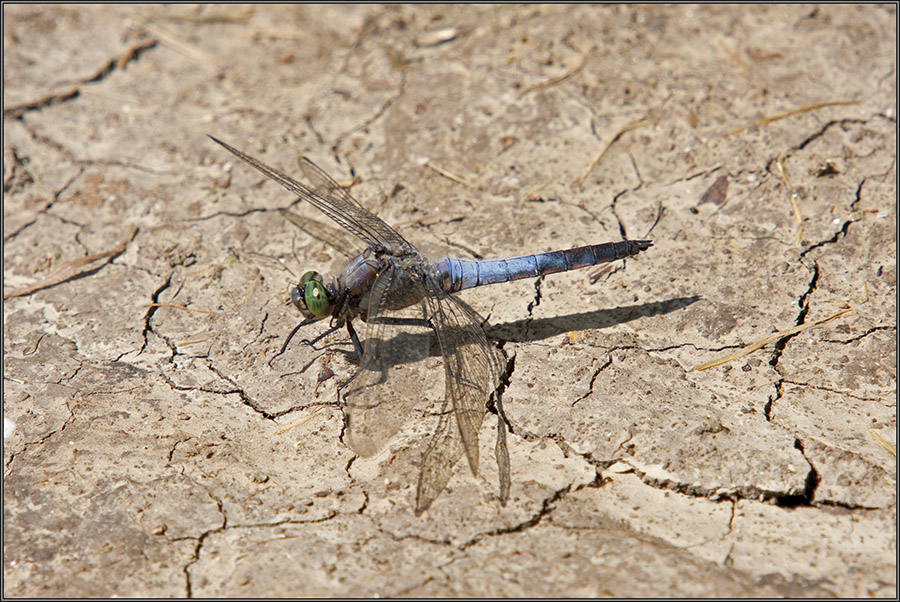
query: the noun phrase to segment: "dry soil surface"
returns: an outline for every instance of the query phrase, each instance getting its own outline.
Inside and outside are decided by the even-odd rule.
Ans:
[[[4,596],[896,596],[896,6],[143,6],[3,6]],[[346,443],[338,388],[359,365],[341,332],[314,349],[297,340],[270,367],[267,363],[300,317],[285,301],[289,284],[308,266],[333,274],[344,258],[279,215],[295,198],[209,141],[213,134],[293,175],[303,154],[352,187],[352,194],[430,256],[501,257],[629,238],[652,238],[653,248],[618,264],[466,291],[462,297],[491,321],[486,331],[508,358],[505,410],[511,426],[512,497],[504,508],[498,498],[492,414],[482,427],[480,477],[460,461],[447,488],[420,518],[413,514],[417,468],[445,388],[440,360],[425,359],[426,377],[408,393],[422,402],[379,455],[357,459]],[[759,341],[761,348],[706,370],[693,369]],[[306,217],[324,220],[312,207],[293,206]]]

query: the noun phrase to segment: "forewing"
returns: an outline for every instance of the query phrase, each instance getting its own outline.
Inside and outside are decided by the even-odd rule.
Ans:
[[[348,194],[331,178],[305,157],[301,162],[304,173],[315,178],[312,188],[303,184],[210,135],[210,138],[236,156],[299,197],[313,205],[338,224],[372,246],[388,249],[414,249],[409,243],[386,223],[363,207]]]
[[[305,217],[284,208],[278,211],[287,219],[293,223],[305,233],[335,249],[348,258],[353,258],[361,254],[365,249],[365,245],[359,239],[349,236],[346,231]]]
[[[359,456],[371,456],[378,452],[392,435],[396,433],[421,399],[421,392],[425,382],[425,360],[429,355],[430,331],[424,324],[423,308],[421,303],[400,311],[386,312],[385,305],[392,288],[405,281],[409,287],[409,279],[401,279],[401,268],[392,267],[377,277],[370,292],[363,353],[360,370],[345,388],[344,398],[347,423],[348,443]],[[399,324],[390,320],[419,320],[419,324]]]
[[[305,156],[300,159],[300,167],[316,194],[336,206],[340,206],[353,215],[358,225],[362,226],[385,244],[386,248],[400,248],[411,250],[415,248],[385,222],[365,208],[340,185],[323,170]]]

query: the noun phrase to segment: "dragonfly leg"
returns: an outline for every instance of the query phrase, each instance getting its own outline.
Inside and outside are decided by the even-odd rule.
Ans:
[[[351,377],[344,382],[340,383],[337,387],[338,392],[340,392],[356,378],[356,376],[362,372],[362,370],[357,370]]]
[[[284,354],[288,345],[294,336],[305,323],[307,323],[307,320],[304,320],[293,329],[285,340],[280,351],[271,357],[268,362],[269,366],[271,367],[273,361],[278,357]]]
[[[350,320],[347,320],[346,325],[349,334],[355,350],[360,361],[362,360],[362,348],[357,334]]]
[[[346,326],[352,342],[361,364],[362,364],[362,348],[357,334],[350,320],[346,320]],[[356,378],[356,376],[362,372],[362,369],[358,369],[349,379],[337,386],[338,393],[341,391]]]
[[[431,321],[426,319],[394,317],[379,317],[370,321],[374,323],[389,325],[421,326],[434,331],[434,326]],[[362,359],[362,347],[356,332],[349,320],[347,320],[346,325],[355,349],[360,360]]]
[[[307,339],[303,339],[301,342],[312,347],[314,350],[318,351],[319,349],[315,348],[314,345],[327,336],[337,331],[340,327],[340,325],[329,328],[327,331],[326,331],[317,336],[311,340]]]
[[[271,367],[273,360],[284,354],[291,340],[301,328],[317,320],[318,319],[305,319],[293,329],[284,342],[280,351],[274,355],[268,362]],[[339,329],[340,326],[335,326],[317,336],[311,340],[305,339],[300,341],[314,348],[315,349],[314,345],[320,340]]]

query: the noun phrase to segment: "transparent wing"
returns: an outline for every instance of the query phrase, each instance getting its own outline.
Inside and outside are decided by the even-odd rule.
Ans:
[[[421,399],[419,392],[426,382],[424,359],[429,355],[431,336],[435,336],[442,355],[445,374],[445,395],[437,427],[425,451],[417,489],[416,514],[426,510],[445,487],[459,458],[465,453],[472,473],[477,475],[479,456],[478,435],[490,396],[497,386],[502,365],[502,354],[486,340],[479,315],[462,301],[446,294],[433,279],[427,277],[424,282],[409,278],[400,267],[393,266],[377,277],[370,292],[363,354],[360,371],[348,385],[344,395],[348,443],[361,456],[370,456],[378,452],[399,429]],[[403,295],[414,295],[424,301],[404,310],[387,312],[390,298],[398,294],[401,286]],[[508,492],[508,460],[504,444],[501,452],[497,448],[502,482],[507,484],[504,491]],[[426,327],[429,319],[433,328]],[[410,287],[421,287],[411,292]]]
[[[462,441],[452,409],[445,407],[441,414],[438,426],[426,450],[418,481],[416,500],[415,514],[419,515],[426,510],[444,489],[452,474],[453,469],[464,452]]]
[[[278,209],[281,214],[308,235],[328,245],[349,258],[353,258],[361,254],[365,249],[365,245],[359,239],[352,237],[344,230],[310,219],[286,209]]]
[[[305,157],[301,161],[301,167],[305,175],[312,180],[312,187],[307,186],[221,141],[211,136],[210,138],[233,154],[282,186],[317,208],[342,227],[351,232],[370,245],[391,250],[415,250],[412,246],[398,233],[381,219],[363,207],[323,171]]]
[[[367,211],[360,203],[347,192],[345,187],[342,186],[332,178],[327,173],[306,157],[302,157],[299,163],[300,168],[316,193],[326,198],[337,197],[344,203],[357,206],[366,211]]]
[[[392,435],[396,433],[421,399],[420,392],[425,383],[425,360],[428,356],[431,337],[430,330],[425,324],[424,307],[419,303],[403,310],[387,312],[386,306],[393,288],[404,282],[409,287],[409,279],[402,278],[401,268],[392,267],[380,274],[374,283],[370,292],[363,352],[360,370],[348,384],[344,393],[345,413],[347,420],[348,443],[359,456],[370,456],[378,452]],[[420,322],[415,324],[396,322],[403,319]],[[420,297],[425,293],[424,288],[420,291]]]
[[[414,251],[414,247],[390,226],[365,208],[331,177],[327,173],[306,157],[302,157],[300,161],[300,167],[304,174],[311,184],[315,193],[335,206],[339,206],[352,215],[358,225],[362,227],[387,248],[401,248]]]
[[[472,473],[477,476],[479,457],[478,435],[490,396],[497,386],[502,365],[502,354],[488,342],[477,313],[462,301],[445,293],[434,280],[429,280],[426,302],[443,358],[445,371],[445,399],[438,427],[424,455],[417,491],[416,514],[425,511],[444,488],[459,457],[465,452]],[[508,458],[505,463],[500,460],[501,482],[508,482]],[[506,455],[505,445],[501,454],[498,449],[498,460]]]

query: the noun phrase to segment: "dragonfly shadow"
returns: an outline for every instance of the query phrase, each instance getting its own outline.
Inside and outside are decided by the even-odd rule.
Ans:
[[[530,342],[547,339],[567,332],[586,330],[604,329],[615,325],[629,322],[639,318],[671,313],[684,308],[703,298],[699,296],[691,296],[650,303],[564,315],[550,318],[528,319],[494,325],[486,326],[486,333],[490,338],[508,342]]]
[[[684,308],[702,299],[699,295],[637,305],[591,311],[548,318],[527,319],[494,325],[488,324],[485,330],[488,338],[505,342],[532,342],[547,339],[567,332],[586,330],[598,330],[629,322],[639,318],[671,313]],[[426,343],[422,338],[428,339],[430,357],[441,357],[441,352],[431,331],[425,328],[415,332],[397,333],[388,343],[403,348],[419,348]],[[327,344],[317,350],[330,349],[345,356],[348,362],[358,367],[360,359],[351,348],[345,348],[348,342],[343,340]],[[395,364],[409,363],[400,359]],[[446,329],[449,335],[451,329]]]
[[[432,331],[423,326],[418,332],[395,332],[391,338],[379,344],[380,348],[386,345],[401,351],[392,355],[394,365],[413,363],[429,357],[441,357],[441,352]],[[361,358],[353,347],[346,330],[335,334],[336,340],[312,343],[307,339],[303,339],[299,343],[308,346],[318,354],[299,370],[288,374],[296,374],[304,372],[327,352],[343,355],[348,363],[358,368],[361,366]],[[411,354],[410,350],[416,349],[421,350],[423,345],[428,345],[428,353]],[[362,345],[366,347],[366,339],[361,339]]]

